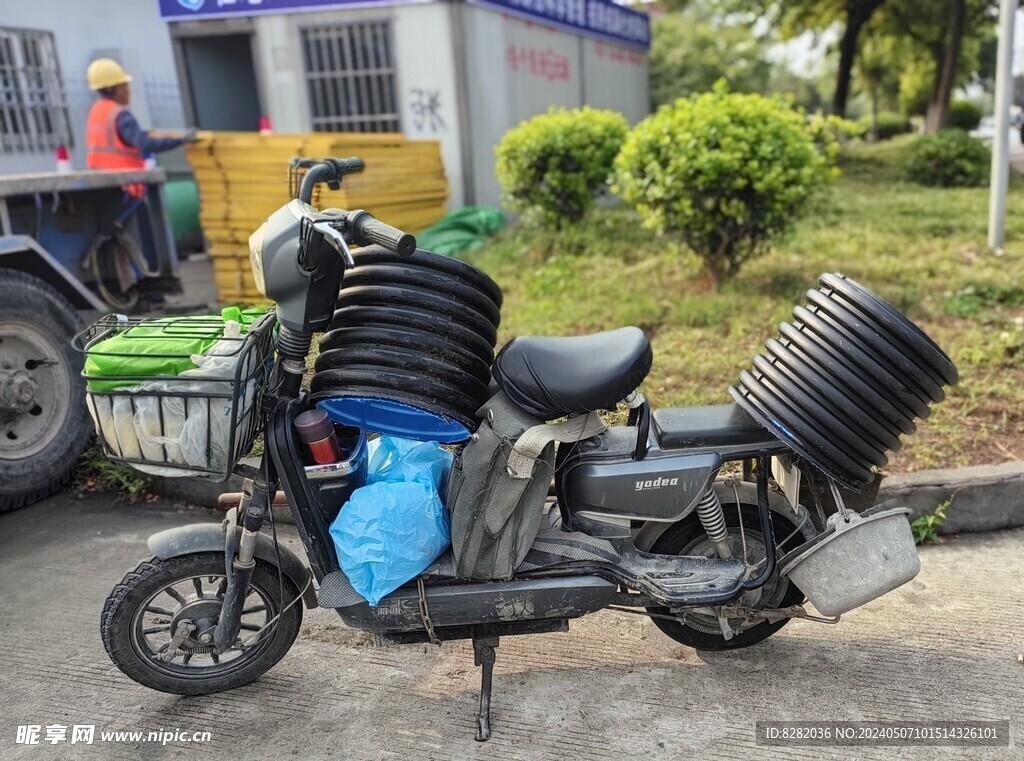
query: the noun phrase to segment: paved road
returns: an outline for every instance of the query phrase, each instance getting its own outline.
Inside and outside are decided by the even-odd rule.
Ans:
[[[1016,661],[1024,646],[1024,531],[968,537],[923,551],[923,572],[913,583],[851,615],[838,627],[796,621],[762,646],[732,654],[700,653],[674,644],[642,617],[603,613],[573,624],[571,633],[502,640],[496,670],[493,740],[480,745],[472,740],[478,679],[468,644],[377,649],[368,637],[342,627],[332,611],[310,610],[292,653],[258,682],[230,693],[200,698],[182,698],[149,691],[124,678],[106,659],[98,635],[98,614],[107,591],[145,552],[144,537],[158,529],[207,517],[168,506],[118,506],[104,495],[61,495],[0,520],[0,759],[539,759],[757,759],[1024,758],[1024,666]],[[759,748],[754,745],[753,723],[757,720],[1011,719],[1014,746],[1007,749],[926,748]],[[160,747],[144,744],[16,746],[16,726],[23,724],[96,724],[99,730],[210,730],[212,743]]]

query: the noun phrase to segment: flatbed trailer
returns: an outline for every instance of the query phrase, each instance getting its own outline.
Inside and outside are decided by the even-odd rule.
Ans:
[[[166,175],[162,169],[123,172],[83,171],[0,176],[0,512],[27,505],[65,486],[92,433],[81,374],[82,358],[71,346],[71,338],[85,327],[82,312],[128,311],[164,295],[180,291],[177,255],[163,191]],[[126,186],[142,188],[142,203],[125,193]]]

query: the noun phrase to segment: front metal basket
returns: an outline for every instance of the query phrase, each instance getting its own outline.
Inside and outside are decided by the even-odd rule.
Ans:
[[[75,338],[75,346],[85,355],[86,400],[104,453],[111,461],[123,463],[153,475],[202,477],[221,482],[228,479],[239,460],[249,452],[261,426],[260,402],[273,357],[275,316],[272,311],[255,319],[240,335],[225,335],[225,322],[219,317],[172,317],[133,319],[110,314]],[[153,374],[145,372],[146,365],[174,367],[176,373]],[[203,354],[194,352],[197,336],[206,342]],[[122,338],[112,348],[108,338]]]
[[[302,182],[309,169],[317,163],[315,159],[299,157],[295,157],[289,162],[288,169],[288,187],[289,199],[294,199],[299,197]],[[314,187],[312,198],[310,202],[312,206],[318,207],[320,191],[319,183]]]

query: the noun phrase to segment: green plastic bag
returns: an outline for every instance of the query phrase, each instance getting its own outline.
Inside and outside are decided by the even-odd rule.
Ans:
[[[221,315],[183,316],[150,319],[99,342],[88,349],[84,367],[84,373],[89,391],[102,392],[135,385],[145,378],[162,375],[176,376],[185,371],[196,367],[190,356],[205,354],[223,335],[227,321],[234,321],[240,324],[242,333],[267,310],[262,307],[242,309],[236,306],[223,309]]]

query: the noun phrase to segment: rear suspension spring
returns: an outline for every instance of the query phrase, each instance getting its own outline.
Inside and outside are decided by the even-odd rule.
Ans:
[[[709,486],[700,499],[696,507],[697,515],[706,534],[714,545],[719,556],[725,559],[732,557],[731,547],[728,538],[728,533],[723,506],[713,486]]]

